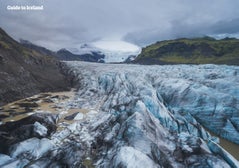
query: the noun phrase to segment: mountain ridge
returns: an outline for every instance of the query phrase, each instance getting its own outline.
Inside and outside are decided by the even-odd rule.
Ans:
[[[184,38],[172,40],[168,40],[157,42],[146,47],[142,49],[142,52],[138,56],[132,63],[149,64],[220,64],[235,65],[239,65],[239,40],[234,38],[228,38],[217,40],[211,37],[202,37],[200,38],[190,38],[192,39]]]
[[[24,46],[30,49],[33,49],[43,54],[45,54],[54,57],[59,60],[62,61],[80,61],[95,62],[99,62],[103,63],[104,62],[103,60],[105,56],[104,54],[94,51],[89,52],[91,53],[77,54],[76,54],[72,52],[67,49],[63,48],[55,52],[50,50],[46,48],[35,44],[30,42],[27,40],[20,39],[20,43]]]
[[[103,58],[104,60],[105,55],[98,52],[94,52],[82,54],[75,54],[66,49],[61,49],[56,52],[56,56],[59,60],[70,61],[74,61],[72,60],[79,61],[95,62],[99,62],[104,63]]]

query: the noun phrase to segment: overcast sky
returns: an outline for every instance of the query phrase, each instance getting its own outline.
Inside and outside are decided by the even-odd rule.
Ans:
[[[74,46],[83,43],[89,43],[101,40],[123,40],[141,46],[153,43],[157,41],[182,37],[195,37],[207,35],[214,35],[218,37],[222,37],[226,35],[231,36],[239,37],[239,0],[0,0],[0,26],[16,39],[22,38],[51,49],[56,50],[65,47]],[[44,5],[44,11],[7,11],[7,5]]]

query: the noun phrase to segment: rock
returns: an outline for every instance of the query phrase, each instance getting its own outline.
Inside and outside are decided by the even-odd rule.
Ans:
[[[4,63],[4,59],[2,55],[0,55],[0,64],[3,64]]]
[[[30,108],[34,107],[38,107],[39,105],[37,103],[33,102],[20,102],[22,103],[17,103],[17,105],[19,105],[21,107]]]
[[[199,138],[195,137],[192,136],[184,132],[183,132],[179,134],[179,138],[178,140],[180,144],[179,146],[181,147],[182,152],[186,155],[191,154],[189,155],[194,154],[200,153],[201,147],[201,142]]]
[[[77,112],[71,115],[66,116],[64,119],[67,120],[72,120],[77,116],[79,112]]]
[[[9,116],[4,114],[0,114],[0,120],[4,119],[5,118],[9,117]]]
[[[41,137],[45,137],[47,135],[47,131],[48,131],[46,127],[42,125],[38,122],[35,122],[34,125],[34,130],[33,130],[35,134]]]
[[[82,120],[84,118],[84,114],[80,113],[78,113],[74,118],[74,120]]]
[[[0,143],[2,144],[0,147],[0,152],[3,153],[8,153],[8,150],[10,146],[17,143],[33,137],[37,137],[40,138],[49,136],[52,133],[56,130],[56,123],[57,115],[55,114],[49,114],[45,113],[43,114],[37,113],[18,121],[12,122],[8,122],[4,124],[0,125]]]

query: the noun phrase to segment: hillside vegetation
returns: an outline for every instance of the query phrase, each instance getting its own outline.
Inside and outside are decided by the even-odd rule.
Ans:
[[[163,41],[150,45],[142,49],[141,54],[136,58],[135,63],[146,64],[222,64],[235,65],[239,65],[239,40],[234,38],[226,38],[221,40],[217,40],[213,38],[209,37],[205,37],[201,38],[185,39],[187,38],[173,40]]]

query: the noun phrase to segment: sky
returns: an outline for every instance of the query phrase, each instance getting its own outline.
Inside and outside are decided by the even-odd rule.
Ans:
[[[179,38],[184,37],[198,37],[208,35],[220,38],[227,37],[239,37],[239,0],[147,0],[0,0],[0,26],[8,33],[16,39],[24,39],[53,50],[78,46],[85,43],[99,44],[99,42],[104,41],[104,49],[111,42],[112,42],[111,48],[117,48],[120,41],[127,43],[132,47],[138,46],[142,47],[162,40]],[[7,10],[7,5],[43,5],[45,10],[37,11],[13,11]],[[102,43],[98,46],[102,47]],[[112,47],[115,43],[116,47]]]

